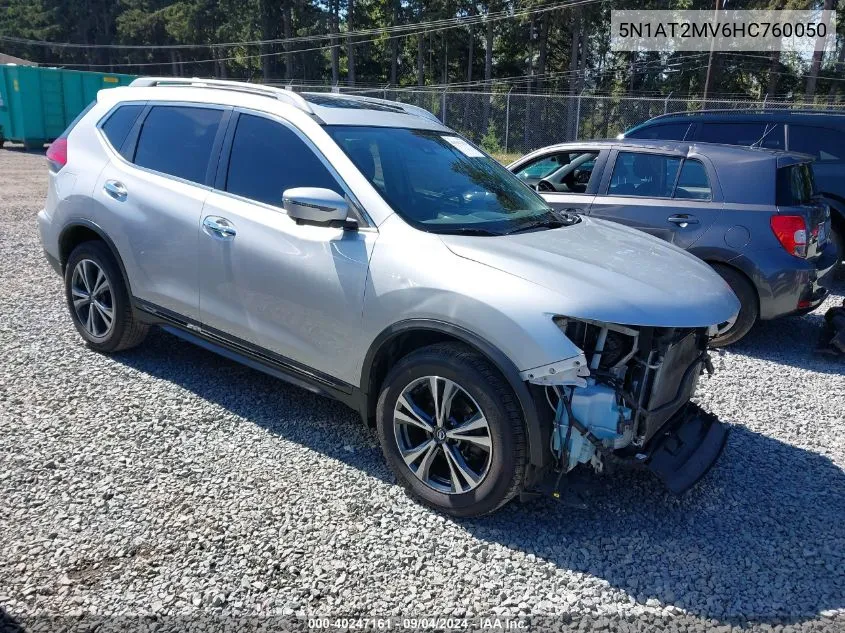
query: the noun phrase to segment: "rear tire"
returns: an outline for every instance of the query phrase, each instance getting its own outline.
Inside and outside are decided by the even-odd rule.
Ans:
[[[150,326],[141,322],[134,316],[128,291],[119,267],[109,248],[101,241],[88,241],[77,246],[71,253],[65,269],[65,287],[67,303],[74,325],[89,347],[99,352],[110,353],[128,349],[142,343]]]
[[[724,333],[710,340],[710,347],[724,347],[735,343],[742,339],[753,327],[759,316],[759,300],[756,290],[743,274],[728,266],[717,264],[711,264],[712,268],[726,281],[741,303],[741,309],[734,325]]]
[[[527,458],[525,426],[516,397],[506,381],[486,358],[466,345],[454,343],[441,343],[422,348],[401,359],[391,370],[383,383],[377,406],[376,422],[379,439],[388,464],[402,486],[417,500],[435,509],[457,517],[472,517],[491,513],[505,504],[520,492],[524,482]],[[411,457],[427,445],[417,458]],[[432,397],[432,384],[438,394]],[[438,402],[442,413],[437,414]]]

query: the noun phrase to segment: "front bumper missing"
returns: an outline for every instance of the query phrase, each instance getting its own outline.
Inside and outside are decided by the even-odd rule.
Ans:
[[[644,458],[645,465],[662,481],[669,491],[675,494],[681,494],[693,486],[706,474],[719,458],[727,440],[729,429],[713,415],[690,403],[675,416],[666,427],[652,442],[653,447]]]

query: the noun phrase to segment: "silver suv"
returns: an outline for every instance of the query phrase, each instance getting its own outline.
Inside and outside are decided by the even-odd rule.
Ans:
[[[408,105],[346,95],[306,94],[234,82],[143,78],[126,87],[106,90],[48,150],[49,191],[37,223],[48,259],[64,277],[67,303],[76,328],[91,348],[110,354],[139,344],[152,325],[312,391],[332,396],[355,408],[377,431],[385,456],[400,482],[421,501],[455,516],[489,514],[521,492],[558,491],[565,474],[580,466],[600,471],[617,462],[649,466],[673,492],[682,492],[702,476],[718,456],[726,438],[726,427],[688,401],[708,360],[707,341],[735,319],[740,305],[726,283],[703,262],[673,246],[624,226],[555,211],[498,163],[423,110]]]

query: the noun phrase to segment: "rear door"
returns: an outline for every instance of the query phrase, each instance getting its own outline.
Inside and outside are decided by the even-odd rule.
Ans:
[[[590,208],[590,216],[617,222],[648,233],[686,249],[690,248],[720,215],[722,205],[714,200],[712,164],[702,158],[686,158],[682,156],[624,149],[612,152],[599,192]]]
[[[573,209],[586,213],[595,195],[602,172],[602,166],[608,154],[607,150],[602,151],[585,147],[551,151],[538,156],[514,169],[515,175],[532,188],[538,191],[551,207],[558,209]]]
[[[116,147],[110,142],[112,158],[100,175],[93,195],[116,219],[113,225],[119,230],[109,231],[122,256],[133,295],[144,302],[192,320],[199,319],[199,285],[197,241],[203,204],[210,191],[208,184],[214,170],[225,121],[230,109],[202,104],[154,103],[148,105],[134,123],[132,132],[125,137],[121,128],[115,139],[123,138]],[[100,125],[105,138],[109,138],[110,117]],[[132,112],[112,112],[111,117],[127,118]]]

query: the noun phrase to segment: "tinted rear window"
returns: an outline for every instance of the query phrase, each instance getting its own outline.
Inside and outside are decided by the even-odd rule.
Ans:
[[[705,142],[734,145],[747,146],[755,145],[761,147],[772,149],[781,149],[785,148],[784,139],[784,125],[776,123],[756,122],[720,122],[716,123],[704,123],[698,136],[698,140]]]
[[[204,182],[215,137],[223,111],[218,109],[178,106],[157,106],[152,108],[144,121],[138,142],[134,161],[137,165],[199,183]]]
[[[790,150],[806,153],[814,156],[821,162],[833,162],[842,160],[845,155],[845,133],[835,129],[790,124],[789,128],[790,138]]]
[[[119,151],[134,124],[144,107],[143,105],[125,105],[114,110],[102,126],[103,132],[108,139],[113,148]]]
[[[812,169],[810,163],[803,163],[777,169],[776,183],[776,205],[781,206],[795,206],[804,204],[810,201],[815,192],[815,186]]]
[[[344,196],[343,190],[312,149],[290,129],[280,123],[261,117],[243,114],[239,118],[232,146],[226,184],[226,191],[258,201],[281,207],[283,194],[286,189],[297,187],[313,187],[328,188]]]
[[[643,139],[676,140],[684,140],[691,123],[669,123],[649,126],[625,135],[626,138]]]

